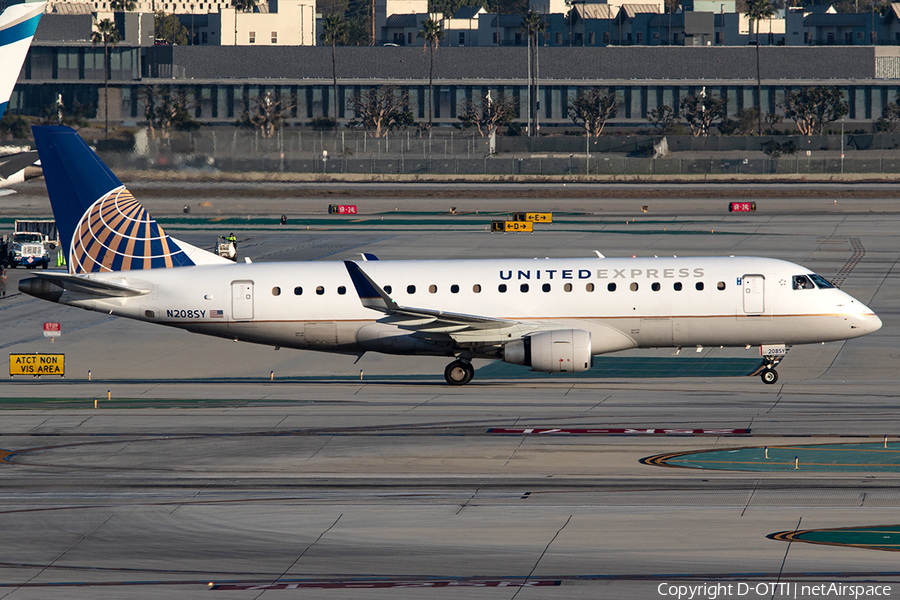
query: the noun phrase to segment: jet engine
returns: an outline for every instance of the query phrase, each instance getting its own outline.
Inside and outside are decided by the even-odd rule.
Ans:
[[[562,329],[535,333],[527,337],[508,343],[504,346],[503,361],[509,363],[530,366],[533,371],[556,373],[568,372],[569,373],[588,371],[592,363],[591,336],[589,332],[577,329]]]

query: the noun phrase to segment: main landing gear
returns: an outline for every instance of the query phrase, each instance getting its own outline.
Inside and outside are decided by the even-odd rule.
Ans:
[[[446,367],[444,373],[445,379],[449,385],[458,386],[464,385],[470,382],[474,376],[474,368],[469,361],[463,360],[455,360]]]

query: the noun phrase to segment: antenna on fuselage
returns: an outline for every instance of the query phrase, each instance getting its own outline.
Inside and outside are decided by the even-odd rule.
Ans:
[[[598,258],[603,259],[606,257],[600,252],[595,250],[596,251],[594,251]]]

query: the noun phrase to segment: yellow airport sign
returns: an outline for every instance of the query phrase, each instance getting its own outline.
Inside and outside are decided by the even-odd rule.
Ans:
[[[57,375],[64,376],[64,372],[65,354],[35,354],[9,354],[9,362],[10,376],[21,375]]]
[[[509,221],[491,221],[491,232],[533,232],[533,222]]]
[[[542,213],[525,212],[521,213],[513,213],[513,220],[519,222],[548,223],[552,223],[552,213]]]

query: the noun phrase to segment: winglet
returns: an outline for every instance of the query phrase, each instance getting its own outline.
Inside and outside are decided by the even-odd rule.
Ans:
[[[393,312],[397,306],[396,302],[391,299],[383,289],[379,286],[353,261],[343,261],[346,267],[363,306],[369,308],[383,312]]]
[[[45,6],[44,2],[38,3],[16,4],[7,8],[0,16],[0,68],[0,118],[4,114],[11,97],[14,86],[18,78]]]

